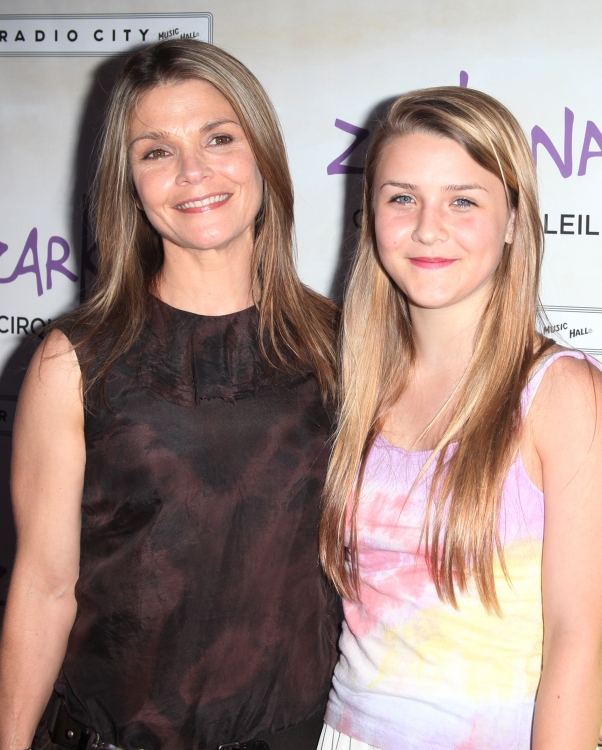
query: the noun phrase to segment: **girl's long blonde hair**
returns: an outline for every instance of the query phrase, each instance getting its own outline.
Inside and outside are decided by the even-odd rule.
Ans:
[[[439,597],[457,607],[457,591],[464,592],[470,580],[475,580],[481,600],[488,610],[499,611],[493,572],[494,554],[506,572],[498,528],[498,510],[502,485],[517,450],[521,421],[520,398],[534,364],[551,342],[541,343],[535,329],[543,239],[537,196],[536,174],[529,146],[517,121],[502,104],[482,92],[456,87],[441,87],[412,92],[397,99],[376,132],[368,152],[365,176],[361,237],[344,304],[340,358],[340,417],[325,489],[319,551],[326,571],[342,595],[353,600],[359,595],[357,512],[366,457],[390,410],[405,389],[413,365],[415,353],[408,301],[380,264],[375,238],[374,176],[385,146],[395,139],[417,132],[447,137],[460,144],[477,163],[503,180],[509,209],[516,210],[513,244],[506,244],[493,279],[491,296],[478,326],[473,355],[455,393],[452,417],[434,449],[435,468],[423,529],[425,553]],[[348,551],[345,543],[348,498],[353,497]],[[457,441],[456,452],[447,449]]]
[[[293,191],[283,138],[275,111],[263,87],[243,64],[216,46],[193,40],[170,40],[145,47],[128,56],[110,98],[101,146],[95,186],[94,207],[99,273],[93,298],[57,325],[69,333],[71,343],[83,353],[86,389],[106,377],[116,359],[130,348],[142,329],[148,310],[149,296],[163,265],[162,239],[137,206],[128,155],[128,133],[131,116],[140,97],[155,86],[191,80],[208,81],[225,97],[234,110],[247,137],[263,180],[263,202],[256,218],[251,285],[259,291],[260,343],[265,357],[274,367],[298,369],[308,367],[315,374],[325,399],[332,395],[334,387],[334,333],[336,310],[333,304],[300,283],[294,263],[293,210]]]

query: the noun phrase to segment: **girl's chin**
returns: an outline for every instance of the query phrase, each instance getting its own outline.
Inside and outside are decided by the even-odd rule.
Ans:
[[[417,295],[413,297],[408,294],[408,301],[411,307],[436,310],[451,308],[467,300],[470,295],[453,295],[448,295],[435,296],[429,295]]]

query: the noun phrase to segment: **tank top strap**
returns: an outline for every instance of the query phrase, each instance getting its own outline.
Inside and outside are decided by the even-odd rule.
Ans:
[[[533,401],[539,386],[548,368],[558,359],[566,356],[584,360],[589,362],[600,370],[602,370],[602,365],[594,358],[578,350],[563,350],[549,355],[545,358],[527,384],[523,391],[521,398],[521,405],[523,417],[525,418]]]

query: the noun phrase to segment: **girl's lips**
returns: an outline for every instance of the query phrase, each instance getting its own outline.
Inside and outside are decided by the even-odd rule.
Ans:
[[[456,259],[443,258],[437,257],[415,257],[408,259],[412,264],[420,268],[433,270],[447,267],[456,261]]]
[[[184,213],[199,213],[204,212],[218,208],[224,205],[231,196],[232,194],[222,193],[224,194],[215,194],[201,198],[194,198],[184,202],[175,206],[175,209]]]

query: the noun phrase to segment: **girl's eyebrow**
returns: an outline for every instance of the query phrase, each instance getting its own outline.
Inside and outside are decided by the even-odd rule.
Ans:
[[[401,189],[410,190],[416,190],[417,186],[413,184],[393,181],[386,181],[381,187],[381,189],[387,186],[393,186]]]
[[[442,192],[456,191],[477,190],[484,190],[486,193],[487,191],[485,188],[477,184],[471,184],[457,185],[453,184],[442,188]]]
[[[452,184],[441,188],[442,192],[477,190],[483,190],[487,192],[485,188],[477,184]],[[406,190],[417,190],[418,186],[414,184],[394,181],[387,181],[382,185],[381,189],[387,186],[391,186]]]

